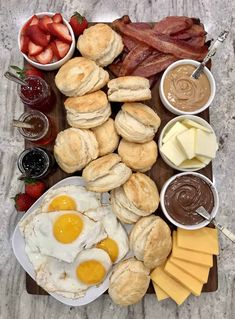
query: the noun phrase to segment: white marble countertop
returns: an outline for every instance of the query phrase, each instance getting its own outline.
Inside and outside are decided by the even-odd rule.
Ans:
[[[15,226],[20,218],[20,214],[16,213],[11,197],[23,189],[23,184],[16,180],[19,175],[16,165],[17,155],[23,150],[23,140],[11,126],[11,118],[16,118],[21,114],[23,107],[17,96],[15,85],[3,78],[0,84],[1,101],[0,132],[0,211],[0,319],[70,319],[74,318],[131,319],[173,318],[190,319],[204,318],[223,319],[235,318],[235,271],[234,262],[235,258],[234,245],[220,235],[221,252],[218,259],[219,279],[219,287],[217,292],[203,294],[199,297],[190,297],[182,306],[177,307],[175,303],[169,300],[158,303],[154,295],[148,295],[139,304],[125,308],[119,307],[113,304],[107,295],[102,297],[88,305],[78,308],[67,307],[48,296],[35,296],[27,294],[25,287],[25,273],[15,259],[11,247],[11,236]],[[67,18],[76,10],[85,15],[89,21],[111,21],[125,14],[129,14],[132,19],[138,21],[155,21],[167,15],[182,15],[195,16],[201,18],[210,37],[214,37],[221,31],[226,28],[230,29],[230,35],[223,47],[213,59],[213,73],[216,79],[217,91],[211,110],[211,121],[217,135],[220,144],[219,151],[213,165],[216,184],[219,192],[221,207],[218,217],[220,222],[229,225],[230,229],[235,233],[235,101],[234,44],[234,24],[235,0],[205,0],[138,0],[63,0],[38,1],[10,0],[0,2],[1,22],[0,21],[1,50],[0,63],[2,74],[9,65],[22,65],[22,57],[18,51],[17,40],[17,32],[22,23],[34,12],[51,11],[61,11]]]

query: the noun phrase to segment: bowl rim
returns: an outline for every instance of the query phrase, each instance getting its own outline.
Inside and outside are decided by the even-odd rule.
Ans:
[[[185,172],[194,172],[199,170],[207,166],[210,162],[207,164],[205,164],[199,168],[182,168],[178,167],[175,165],[162,153],[161,148],[163,144],[162,141],[164,136],[167,129],[175,123],[184,119],[190,119],[204,126],[212,131],[216,138],[217,139],[215,132],[211,125],[205,120],[199,116],[195,115],[187,114],[183,115],[180,115],[175,117],[168,122],[166,124],[161,131],[158,141],[158,147],[160,155],[164,162],[172,168],[178,171]]]
[[[166,75],[173,69],[179,65],[190,64],[197,66],[201,63],[197,61],[190,59],[182,59],[170,64],[164,72],[161,79],[159,87],[160,95],[162,102],[167,109],[171,112],[178,115],[195,115],[203,111],[208,108],[211,104],[215,96],[216,90],[216,86],[214,77],[210,70],[205,66],[204,71],[210,83],[211,89],[211,93],[209,98],[206,104],[205,104],[200,108],[194,111],[188,112],[179,110],[170,103],[166,97],[164,91],[163,86]]]
[[[184,225],[176,221],[168,214],[164,201],[165,193],[168,187],[173,180],[180,176],[188,175],[192,175],[197,176],[203,179],[211,188],[213,193],[214,199],[214,206],[211,215],[213,218],[217,215],[219,207],[219,197],[218,192],[213,182],[207,177],[200,173],[190,171],[192,172],[183,172],[176,174],[172,176],[166,181],[162,187],[160,194],[160,202],[161,208],[166,218],[174,225],[180,228],[182,228],[188,230],[194,230],[202,228],[208,225],[210,222],[206,220],[198,224],[192,225]]]
[[[35,67],[40,66],[48,67],[53,66],[53,67],[66,60],[67,56],[71,53],[74,48],[76,40],[75,41],[75,36],[71,26],[68,21],[68,20],[65,19],[62,14],[61,14],[64,24],[68,27],[70,34],[72,38],[72,42],[71,42],[69,50],[65,56],[61,59],[55,62],[47,64],[42,64],[32,60],[24,53],[21,51],[20,47],[20,43],[21,33],[24,26],[35,14],[38,17],[42,17],[46,15],[50,16],[50,17],[56,14],[57,13],[51,12],[40,12],[32,15],[29,18],[24,21],[20,29],[19,30],[17,39],[19,51],[28,62],[32,63]]]

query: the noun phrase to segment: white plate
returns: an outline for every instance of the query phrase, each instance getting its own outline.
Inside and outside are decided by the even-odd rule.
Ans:
[[[92,287],[88,289],[85,296],[77,299],[72,299],[63,297],[55,293],[48,292],[49,294],[59,301],[67,305],[72,306],[80,306],[85,305],[95,300],[107,290],[109,286],[109,273],[106,278],[100,286],[96,287]],[[14,231],[12,239],[12,245],[14,253],[17,259],[26,272],[35,280],[35,274],[33,266],[30,261],[25,251],[25,241],[19,229],[18,224]],[[55,189],[64,186],[71,185],[84,186],[85,184],[84,180],[80,177],[76,176],[72,176],[64,179],[60,181],[49,189]],[[23,216],[21,220],[25,218],[36,209],[40,206],[45,196],[49,190],[41,196],[30,208]],[[102,193],[102,203],[105,204],[109,203],[109,193]]]

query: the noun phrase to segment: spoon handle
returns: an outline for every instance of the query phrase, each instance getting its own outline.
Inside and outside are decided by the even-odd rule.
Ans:
[[[217,228],[228,238],[233,242],[235,242],[235,234],[234,234],[229,230],[225,227],[220,224],[215,220],[213,220],[214,223]]]
[[[24,86],[28,86],[27,82],[26,82],[23,80],[19,78],[17,77],[19,76],[17,76],[11,72],[8,71],[4,73],[4,76],[8,79],[16,83]]]
[[[216,40],[209,49],[209,51],[205,58],[204,59],[202,63],[205,65],[209,60],[210,59],[214,56],[217,50],[227,37],[229,32],[225,30],[226,31],[221,32],[217,39]]]

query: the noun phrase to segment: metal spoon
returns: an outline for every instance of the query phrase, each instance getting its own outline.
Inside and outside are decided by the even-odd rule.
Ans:
[[[13,127],[22,128],[34,128],[34,126],[32,124],[26,123],[25,122],[13,119],[12,123]]]
[[[17,76],[11,72],[8,71],[4,73],[4,76],[8,79],[16,83],[24,86],[28,86],[28,83],[21,79]]]
[[[192,74],[191,76],[195,79],[198,79],[203,71],[204,68],[206,64],[210,59],[216,52],[218,48],[224,41],[227,37],[229,33],[229,31],[224,30],[226,31],[221,32],[217,39],[216,40],[212,45],[209,50],[206,56],[200,64]]]
[[[213,223],[216,227],[217,228],[227,237],[233,242],[235,242],[235,234],[234,234],[225,227],[221,225],[213,218],[211,216],[203,206],[200,206],[196,211],[198,214],[207,220]]]

